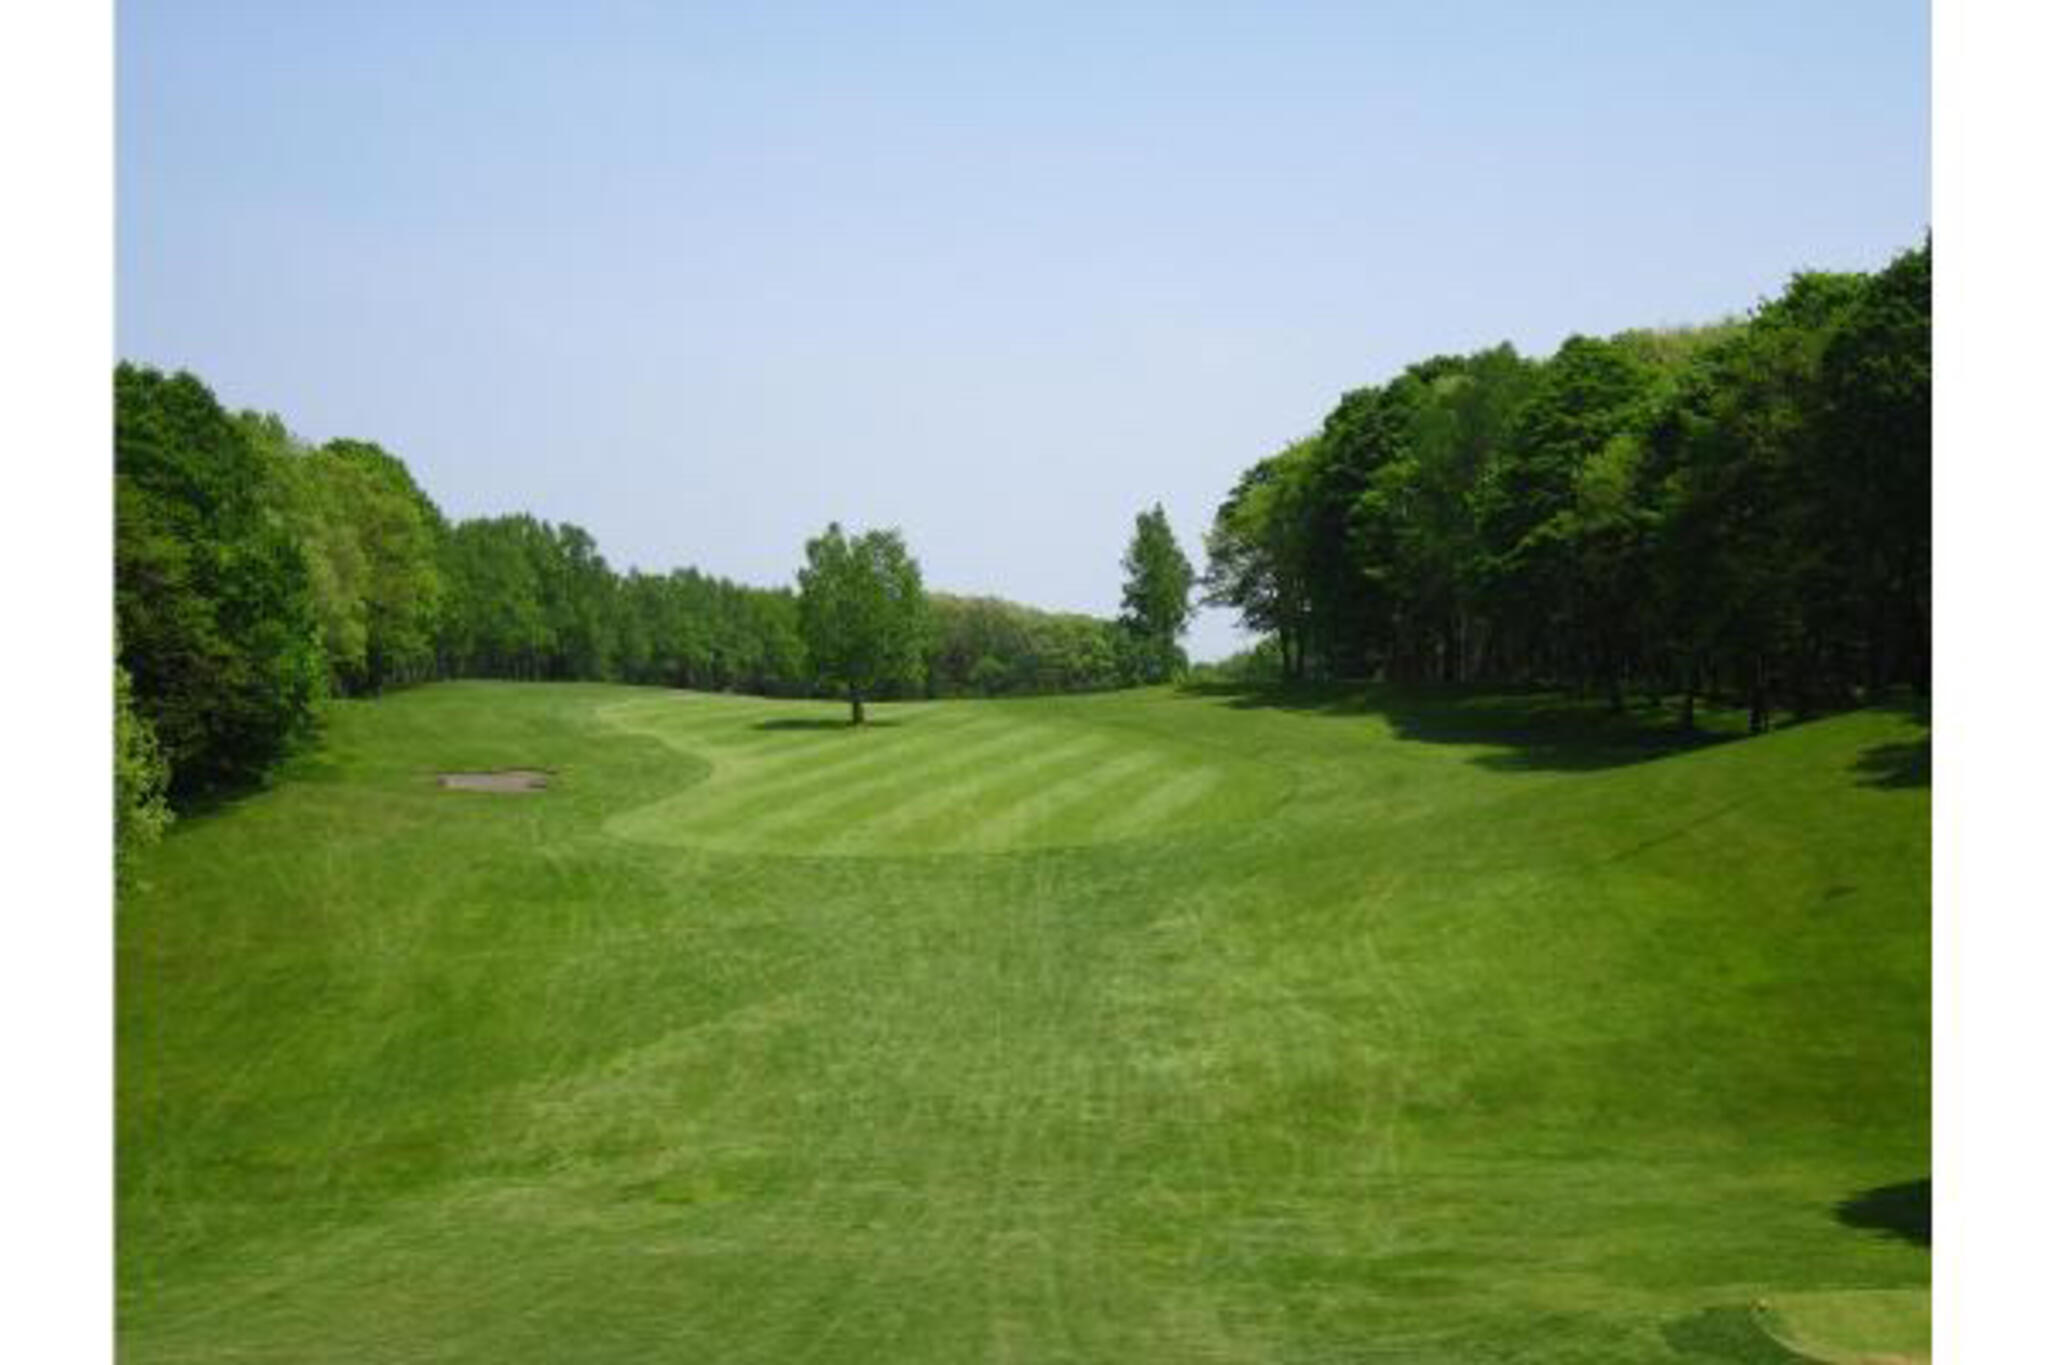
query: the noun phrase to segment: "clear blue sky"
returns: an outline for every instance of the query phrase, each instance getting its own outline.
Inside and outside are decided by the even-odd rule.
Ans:
[[[124,0],[118,8],[117,345],[125,358],[198,372],[230,406],[276,410],[307,437],[365,436],[399,453],[451,517],[519,510],[586,526],[617,567],[690,565],[761,584],[790,581],[805,538],[828,522],[901,525],[933,586],[1112,614],[1133,515],[1157,499],[1190,552],[1237,472],[1317,425],[1341,393],[1431,354],[1507,341],[1541,354],[1569,334],[1708,319],[1745,309],[1800,267],[1873,268],[1928,228],[1928,13],[1924,2],[1154,5],[219,4]],[[1233,645],[1225,616],[1203,613],[1190,644],[1199,658]]]

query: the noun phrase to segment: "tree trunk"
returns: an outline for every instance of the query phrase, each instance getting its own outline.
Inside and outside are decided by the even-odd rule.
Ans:
[[[852,724],[858,726],[865,723],[865,718],[863,700],[858,690],[851,690],[850,694],[852,714]]]
[[[1755,657],[1750,691],[1749,714],[1749,733],[1754,734],[1764,733],[1769,727],[1769,715],[1766,682],[1766,665],[1764,657],[1760,654]]]
[[[1790,686],[1794,720],[1808,720],[1815,712],[1813,692],[1811,658],[1804,658],[1798,664]]]

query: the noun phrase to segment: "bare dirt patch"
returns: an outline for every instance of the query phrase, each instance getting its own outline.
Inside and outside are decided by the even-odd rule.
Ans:
[[[504,769],[478,772],[443,772],[438,774],[439,786],[448,789],[509,793],[530,792],[544,789],[549,785],[550,775],[542,770],[520,769]]]

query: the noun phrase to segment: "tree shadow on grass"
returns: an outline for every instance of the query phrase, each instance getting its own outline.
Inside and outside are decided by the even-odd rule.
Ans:
[[[1503,771],[1588,771],[1623,766],[1707,747],[1742,737],[1733,716],[1700,711],[1700,728],[1689,732],[1680,727],[1676,706],[1635,702],[1615,712],[1602,700],[1538,690],[1484,690],[1458,687],[1398,688],[1380,684],[1234,687],[1207,683],[1185,689],[1192,694],[1219,697],[1238,709],[1271,709],[1332,718],[1379,716],[1404,740],[1496,749],[1473,757],[1474,764]]]
[[[757,722],[751,727],[757,730],[775,732],[841,731],[859,728],[893,728],[905,724],[903,720],[870,718],[860,727],[854,726],[850,718],[829,718],[815,717],[799,718],[787,717],[770,719]]]
[[[1931,733],[1916,740],[1876,745],[1864,751],[1857,759],[1855,768],[1863,785],[1890,789],[1925,788],[1931,785]]]
[[[1808,1358],[1792,1351],[1763,1328],[1753,1308],[1733,1306],[1710,1307],[1664,1325],[1661,1330],[1667,1345],[1680,1357],[1691,1360],[1735,1362],[1745,1365],[1790,1365]],[[1923,1247],[1931,1247],[1931,1180],[1923,1179],[1865,1190],[1834,1205],[1835,1220],[1849,1227],[1871,1230]]]
[[[1931,1179],[1922,1179],[1865,1190],[1839,1202],[1834,1209],[1835,1218],[1846,1226],[1873,1231],[1923,1247],[1931,1247],[1932,1222]]]
[[[1708,1308],[1663,1326],[1662,1334],[1667,1344],[1680,1358],[1754,1365],[1795,1365],[1804,1360],[1764,1331],[1749,1308],[1730,1306]]]
[[[341,780],[343,769],[340,763],[319,754],[300,753],[287,756],[269,773],[235,783],[179,794],[173,803],[174,817],[165,835],[174,836],[230,813],[288,782],[332,782]]]

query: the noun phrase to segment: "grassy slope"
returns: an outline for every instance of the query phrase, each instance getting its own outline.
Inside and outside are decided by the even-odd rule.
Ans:
[[[1924,1248],[1837,1216],[1838,1203],[1928,1173],[1928,799],[1917,724],[1896,713],[1860,713],[1657,760],[1627,736],[1525,703],[1404,705],[1368,695],[1289,704],[1166,694],[876,709],[901,724],[856,735],[807,723],[838,711],[600,687],[457,684],[335,708],[327,747],[275,790],[178,827],[119,923],[122,1321],[125,1357],[138,1361],[1684,1360],[1750,1358],[1718,1326],[1759,1296],[1925,1284]],[[556,767],[559,785],[538,797],[438,792],[423,773],[500,764]]]

